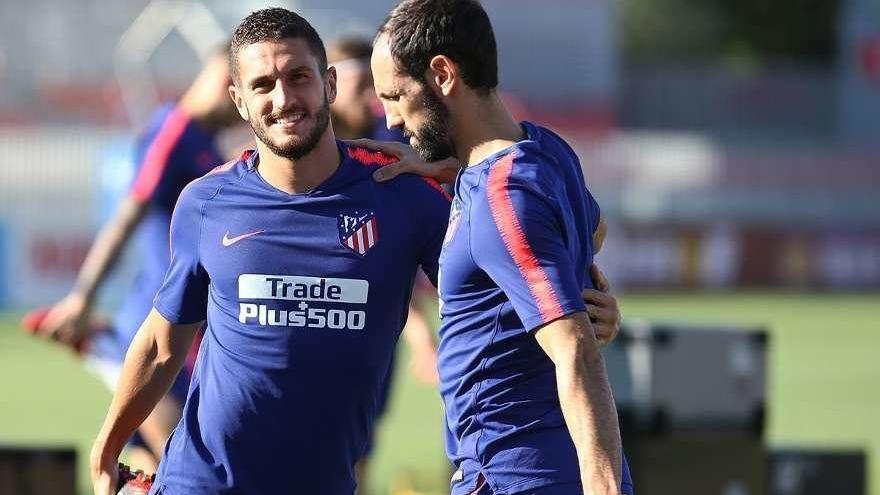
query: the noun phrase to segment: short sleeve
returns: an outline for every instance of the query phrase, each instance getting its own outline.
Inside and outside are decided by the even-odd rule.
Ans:
[[[567,247],[562,217],[555,199],[544,194],[531,181],[512,175],[514,157],[508,155],[492,165],[487,179],[485,201],[471,211],[472,255],[477,265],[495,282],[508,298],[527,331],[531,331],[565,315],[585,310],[572,256]]]
[[[433,285],[437,287],[437,276],[439,268],[439,258],[448,224],[451,201],[451,196],[444,190],[440,184],[431,179],[424,178],[432,190],[426,194],[424,217],[418,221],[424,230],[422,236],[425,240],[420,256],[419,263]]]
[[[195,199],[191,185],[181,194],[172,216],[170,231],[170,245],[171,253],[170,264],[163,283],[154,300],[154,308],[173,324],[187,324],[206,320],[209,278],[201,262],[199,254],[199,240],[201,231],[202,215],[201,201]]]

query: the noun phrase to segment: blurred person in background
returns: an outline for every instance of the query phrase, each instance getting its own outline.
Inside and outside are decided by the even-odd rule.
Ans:
[[[465,168],[434,169],[438,176],[457,174],[455,196],[440,261],[439,288],[441,303],[439,369],[447,422],[447,452],[458,469],[452,479],[452,495],[524,494],[557,495],[614,495],[632,493],[632,484],[623,454],[616,411],[600,349],[601,339],[591,324],[589,309],[580,298],[584,287],[593,286],[587,270],[604,237],[600,209],[586,188],[578,158],[567,144],[553,132],[528,122],[516,123],[498,95],[497,50],[490,19],[477,0],[404,0],[393,9],[377,35],[371,62],[376,91],[383,104],[389,126],[402,128],[425,163],[455,156]],[[403,163],[386,167],[378,175],[390,175],[407,168]],[[377,146],[405,158],[400,146]]]
[[[372,50],[372,40],[359,36],[347,36],[338,38],[328,44],[327,51],[328,64],[336,68],[337,80],[337,98],[330,106],[332,124],[337,138],[347,140],[367,138],[383,141],[395,141],[403,143],[407,140],[398,129],[388,127],[375,94],[369,63]],[[436,386],[439,381],[436,369],[436,346],[434,331],[428,321],[428,312],[436,298],[436,290],[421,272],[417,277],[406,324],[402,334],[410,350],[410,370],[417,379],[428,385]],[[373,449],[376,435],[375,430],[366,452],[356,468],[359,493],[365,493],[367,485],[368,461]],[[395,366],[393,361],[379,400],[377,421],[383,416],[389,402]]]
[[[331,113],[334,130],[338,138],[348,140],[360,138],[368,138],[383,141],[392,141],[407,142],[400,130],[387,128],[381,106],[376,98],[369,63],[372,50],[372,41],[359,36],[346,36],[337,39],[328,44],[327,51],[328,63],[337,69],[337,99],[331,106]]]
[[[180,193],[187,184],[223,162],[216,140],[219,132],[239,122],[236,110],[228,95],[231,80],[226,53],[222,51],[210,58],[180,100],[160,107],[136,142],[135,155],[136,174],[128,192],[110,219],[101,229],[90,249],[69,294],[50,308],[33,312],[28,323],[37,334],[79,350],[88,368],[97,373],[111,390],[115,388],[126,352],[138,328],[150,310],[155,294],[161,285],[170,262],[169,246],[169,229],[172,211]],[[183,370],[169,391],[129,441],[131,463],[148,472],[154,472],[161,457],[166,440],[179,419],[188,388],[189,370]],[[109,326],[93,314],[99,289],[125,249],[136,240],[139,244],[139,271],[133,286]]]

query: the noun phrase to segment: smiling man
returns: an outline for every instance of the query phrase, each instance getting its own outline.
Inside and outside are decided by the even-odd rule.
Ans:
[[[171,265],[151,311],[132,344],[108,416],[92,450],[92,477],[97,494],[113,493],[117,459],[123,443],[169,387],[197,330],[208,321],[182,418],[167,445],[152,493],[168,494],[275,493],[283,481],[287,493],[350,495],[355,491],[354,465],[364,452],[398,336],[405,322],[414,278],[419,265],[434,281],[450,200],[436,182],[416,177],[379,185],[370,175],[390,158],[336,141],[330,121],[330,106],[336,95],[336,70],[327,67],[323,44],[311,25],[299,15],[283,9],[265,9],[247,16],[233,33],[230,52],[234,84],[229,90],[240,114],[253,128],[258,148],[191,183],[180,196],[171,225]]]

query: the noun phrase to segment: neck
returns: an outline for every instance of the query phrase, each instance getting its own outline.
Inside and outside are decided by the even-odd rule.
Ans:
[[[463,103],[458,107],[470,109],[466,114],[451,115],[452,123],[451,136],[458,158],[469,166],[477,164],[490,155],[506,148],[524,138],[524,133],[519,125],[509,112],[494,90],[489,95],[484,97],[470,92],[462,95]]]
[[[337,115],[331,117],[334,127],[335,136],[339,139],[346,140],[350,140],[362,138],[368,135],[372,129],[370,128],[361,128],[348,124],[344,119]]]
[[[336,170],[342,161],[332,128],[328,126],[320,140],[313,150],[306,155],[295,160],[277,155],[267,148],[263,142],[257,139],[257,148],[259,155],[258,171],[265,181],[275,188],[290,194],[299,194],[311,191],[327,180]]]

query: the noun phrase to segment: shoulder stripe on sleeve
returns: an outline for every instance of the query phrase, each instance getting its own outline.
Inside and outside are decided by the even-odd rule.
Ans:
[[[143,163],[131,189],[131,194],[139,201],[147,201],[154,193],[168,164],[171,153],[190,121],[190,116],[176,108],[165,120],[149,146],[143,158]]]
[[[399,158],[380,152],[358,147],[348,147],[348,156],[364,166],[377,165],[381,167],[397,162]],[[452,198],[447,191],[443,188],[439,182],[432,178],[428,177],[421,177],[428,185],[440,193],[446,200],[451,202]]]
[[[542,319],[546,322],[562,316],[562,309],[554,290],[545,271],[538,261],[522,229],[510,198],[508,186],[513,164],[513,154],[508,154],[493,164],[490,170],[487,187],[489,205],[494,221],[508,252],[525,280],[532,295],[536,300]]]
[[[399,161],[396,157],[377,151],[370,150],[363,148],[350,146],[347,150],[349,157],[357,161],[363,165],[374,165],[384,166]]]
[[[452,197],[442,186],[438,181],[432,178],[428,177],[421,177],[428,185],[440,193],[446,200],[450,202],[452,201]]]

